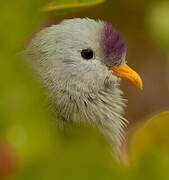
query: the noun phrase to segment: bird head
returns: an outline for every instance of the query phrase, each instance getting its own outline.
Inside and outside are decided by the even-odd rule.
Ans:
[[[126,64],[126,44],[122,39],[120,33],[109,24],[103,21],[97,21],[87,18],[83,19],[78,18],[74,19],[65,20],[59,24],[44,29],[35,36],[25,51],[26,53],[33,61],[31,61],[35,70],[39,73],[44,85],[48,90],[48,94],[52,99],[61,118],[67,121],[83,121],[99,125],[105,135],[106,130],[108,139],[112,139],[119,144],[118,138],[120,138],[122,122],[123,101],[121,97],[121,92],[118,87],[120,78],[125,79],[137,87],[142,88],[142,82],[138,74]]]

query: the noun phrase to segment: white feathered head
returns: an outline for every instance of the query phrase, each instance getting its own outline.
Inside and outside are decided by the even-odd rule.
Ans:
[[[142,82],[138,74],[126,65],[126,47],[125,43],[121,38],[120,33],[114,29],[111,25],[103,21],[96,21],[88,18],[82,19],[79,18],[75,19],[65,20],[59,24],[46,28],[37,34],[35,38],[31,42],[24,53],[34,61],[30,61],[43,83],[48,92],[48,95],[51,99],[59,118],[58,123],[68,122],[89,123],[99,128],[114,148],[116,153],[119,153],[120,145],[123,132],[122,127],[124,123],[124,119],[122,115],[124,103],[121,97],[121,91],[119,88],[119,79],[123,78],[127,80],[138,87],[142,88]]]

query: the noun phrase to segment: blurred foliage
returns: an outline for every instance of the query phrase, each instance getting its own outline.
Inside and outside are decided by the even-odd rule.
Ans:
[[[147,17],[147,24],[150,29],[150,34],[154,41],[156,41],[156,43],[163,48],[164,48],[165,51],[169,52],[169,2],[167,1],[157,1],[152,4],[148,10]]]
[[[39,8],[43,2],[43,0],[30,1],[24,0],[25,1],[20,0],[14,1],[6,0],[8,1],[2,1],[0,6],[1,22],[0,35],[0,39],[1,43],[0,44],[1,50],[5,48],[9,50],[14,49],[18,49],[16,48],[20,47],[21,43],[36,26],[39,19]]]
[[[169,156],[169,145],[168,141],[169,137],[169,130],[168,132],[169,124],[169,112],[164,112],[159,114],[158,114],[148,120],[141,125],[135,132],[131,139],[131,144],[130,149],[131,157],[132,161],[135,161],[141,158],[147,153],[152,150],[161,151]],[[141,140],[145,139],[144,140],[144,141]]]
[[[169,163],[169,112],[167,112],[157,115],[149,120],[133,133],[130,143],[131,166],[125,167],[116,163],[111,156],[108,149],[109,148],[104,139],[97,131],[88,127],[68,127],[64,134],[59,132],[53,124],[53,119],[49,112],[45,108],[43,97],[44,95],[37,82],[33,80],[32,76],[24,64],[22,59],[16,56],[16,52],[28,37],[44,15],[40,11],[41,7],[44,7],[44,3],[40,0],[20,0],[10,1],[1,1],[0,12],[1,19],[0,36],[0,82],[1,86],[0,91],[0,179],[4,178],[13,180],[48,179],[67,179],[71,180],[102,179],[134,180],[151,179],[169,179],[168,165]],[[150,27],[154,30],[154,34],[159,42],[164,44],[168,49],[168,19],[165,19],[168,15],[167,5],[155,6],[149,15]],[[58,13],[63,6],[63,12],[69,12],[65,9],[77,6],[75,4],[79,2],[78,6],[98,4],[102,1],[87,1],[87,4],[82,1],[65,1],[57,1],[50,3],[47,10],[58,10]],[[162,15],[163,19],[158,17]],[[74,3],[72,6],[70,2]]]
[[[136,172],[138,172],[133,176],[136,176],[138,180],[139,179],[169,179],[168,167],[169,161],[169,128],[169,112],[165,112],[158,114],[148,120],[145,121],[142,125],[135,129],[133,134],[131,135],[129,152],[131,160],[131,164],[136,168]]]
[[[148,19],[147,24],[149,28],[149,31],[154,42],[160,47],[161,47],[166,54],[169,61],[169,1],[163,0],[164,1],[159,1],[155,2],[152,6],[151,5],[147,14]]]
[[[49,12],[55,15],[65,14],[76,11],[79,11],[85,8],[97,5],[104,2],[106,0],[55,0],[50,2],[41,9],[44,11]]]

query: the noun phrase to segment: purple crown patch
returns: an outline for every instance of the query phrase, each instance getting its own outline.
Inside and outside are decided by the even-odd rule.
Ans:
[[[122,62],[126,54],[126,46],[125,42],[121,39],[121,36],[119,32],[112,27],[112,25],[105,22],[104,21],[103,28],[101,44],[105,58],[105,63],[110,66],[115,65],[120,65]]]

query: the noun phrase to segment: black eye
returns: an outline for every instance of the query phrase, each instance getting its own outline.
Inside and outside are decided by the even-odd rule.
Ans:
[[[85,59],[92,59],[93,57],[93,51],[90,49],[83,49],[81,52],[81,56]]]

